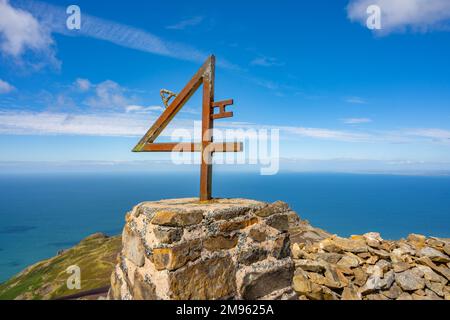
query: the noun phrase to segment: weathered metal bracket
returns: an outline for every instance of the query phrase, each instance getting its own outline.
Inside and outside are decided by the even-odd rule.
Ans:
[[[160,93],[163,103],[165,106],[167,108],[171,99],[177,96],[176,93],[173,92],[169,90],[165,89],[161,89],[160,92]]]
[[[212,157],[215,152],[239,152],[243,151],[243,143],[237,142],[213,143],[212,131],[213,127],[213,121],[217,119],[233,117],[233,112],[226,112],[226,106],[233,105],[233,99],[218,102],[214,102],[215,62],[215,56],[211,55],[181,91],[177,94],[165,89],[161,90],[161,96],[166,107],[164,111],[134,148],[132,152],[201,152],[200,195],[200,200],[210,200],[212,197]],[[201,143],[154,143],[155,140],[201,85],[203,86],[202,110],[202,139]],[[219,113],[214,113],[214,108],[219,108]],[[169,103],[172,98],[174,99]]]
[[[219,113],[217,114],[212,114],[211,116],[213,120],[218,119],[224,118],[228,118],[233,117],[233,112],[226,112],[225,108],[227,107],[225,106],[233,105],[233,100],[231,99],[227,100],[218,102],[214,102],[213,107],[214,108],[219,108]]]

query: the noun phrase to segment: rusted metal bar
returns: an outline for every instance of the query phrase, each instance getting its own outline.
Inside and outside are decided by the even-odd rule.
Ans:
[[[212,132],[213,128],[213,120],[211,117],[214,100],[215,63],[215,57],[213,55],[207,62],[207,64],[203,78],[203,88],[202,111],[202,152],[201,157],[200,180],[200,201],[206,201],[212,199],[212,153],[209,149],[209,145],[213,140]]]
[[[215,114],[211,115],[211,118],[214,120],[218,119],[227,118],[233,117],[233,112],[222,112],[218,114]]]
[[[141,152],[202,152],[202,143],[152,143],[150,144],[145,144]],[[241,152],[243,149],[243,144],[239,142],[224,142],[222,143],[213,143],[209,144],[208,151],[213,152]]]
[[[234,103],[233,99],[227,99],[229,100],[218,101],[213,103],[213,107],[220,108],[221,110],[219,111],[223,112],[225,111],[225,107],[229,105],[233,105]]]
[[[148,143],[150,144],[145,144],[142,148],[141,152],[200,152],[201,150],[201,143]]]
[[[233,105],[233,99],[229,99],[229,100],[220,101],[216,102],[213,103],[213,108],[219,108],[219,113],[215,114],[213,113],[211,117],[212,117],[213,120],[233,117],[233,112],[226,112],[226,106],[231,105]]]
[[[243,150],[243,143],[239,142],[226,142],[222,143],[213,143],[209,146],[213,146],[211,148],[212,152],[242,152]]]

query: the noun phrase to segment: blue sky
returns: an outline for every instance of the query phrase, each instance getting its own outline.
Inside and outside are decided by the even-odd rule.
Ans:
[[[368,162],[367,169],[376,161],[402,163],[419,168],[428,163],[440,169],[450,169],[450,4],[445,0],[411,0],[267,1],[183,1],[27,1],[0,1],[0,162],[38,161],[133,161],[163,159],[164,155],[134,154],[129,151],[162,110],[159,89],[164,88],[179,91],[210,53],[215,54],[218,64],[216,74],[216,100],[234,98],[234,118],[221,121],[219,125],[249,128],[280,128],[282,159],[297,159],[300,167],[308,160],[328,161],[332,170],[333,162],[348,160],[350,164]],[[191,127],[200,117],[200,96],[196,95],[182,110],[171,127]],[[382,11],[382,30],[370,30],[364,25],[368,16],[365,11],[368,4],[378,4]],[[73,3],[81,8],[81,30],[67,30],[65,9]]]

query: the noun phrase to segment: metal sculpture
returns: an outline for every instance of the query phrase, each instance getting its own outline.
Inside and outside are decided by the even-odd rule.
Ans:
[[[241,152],[243,149],[243,144],[239,142],[214,143],[212,133],[214,120],[233,117],[233,112],[226,111],[226,107],[233,104],[233,99],[215,102],[214,97],[215,67],[215,58],[213,54],[205,62],[181,91],[177,94],[165,89],[161,90],[161,96],[166,109],[150,128],[144,136],[134,148],[132,152],[201,152],[200,189],[200,200],[204,201],[212,199],[212,160],[214,152]],[[202,84],[203,88],[202,111],[202,138],[201,143],[154,143],[154,141]],[[214,114],[216,108],[220,111]]]

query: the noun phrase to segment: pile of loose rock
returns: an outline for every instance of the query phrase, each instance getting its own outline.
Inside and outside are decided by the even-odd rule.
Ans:
[[[361,236],[353,236],[348,239],[334,236],[315,241],[306,240],[292,244],[292,255],[294,259],[296,269],[293,284],[294,289],[299,295],[300,299],[327,300],[432,300],[450,300],[450,239],[430,238],[421,235],[411,234],[406,240],[394,241],[383,240],[378,233],[368,233]]]

